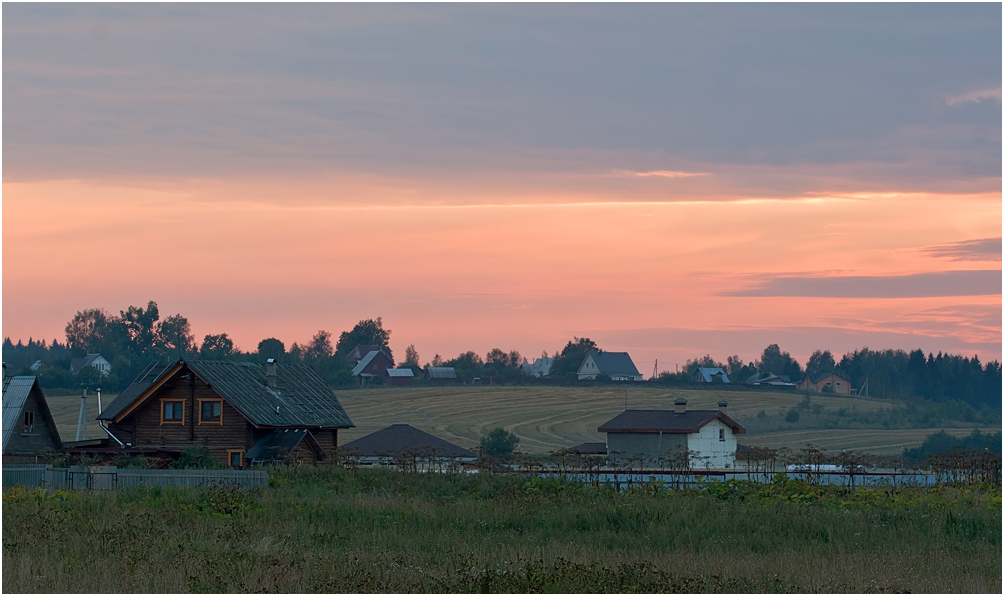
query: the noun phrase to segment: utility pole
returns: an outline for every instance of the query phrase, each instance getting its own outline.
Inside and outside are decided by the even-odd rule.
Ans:
[[[76,434],[76,441],[86,440],[86,411],[87,389],[86,385],[83,389],[83,393],[79,412],[77,429]]]
[[[658,359],[656,359],[655,362],[652,376],[652,380],[658,377]]]

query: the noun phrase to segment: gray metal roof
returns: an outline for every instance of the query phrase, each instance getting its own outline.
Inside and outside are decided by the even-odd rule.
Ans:
[[[149,363],[139,374],[134,381],[113,400],[98,416],[97,420],[112,420],[125,408],[130,404],[144,391],[172,368],[177,363],[173,361],[164,362],[162,361]]]
[[[598,372],[610,375],[618,374],[623,375],[641,375],[627,352],[611,352],[591,351],[590,355],[597,367]],[[578,372],[582,372],[581,364]]]
[[[711,383],[715,375],[721,374],[723,383],[731,383],[726,372],[721,367],[711,368],[706,368],[702,367],[697,369],[695,376],[698,379],[702,382]]]
[[[456,372],[454,367],[426,367],[426,373],[429,379],[456,379]]]
[[[391,360],[387,354],[380,349],[369,351],[363,358],[361,358],[351,372],[355,376],[360,375],[365,369],[379,354],[383,353],[388,360]]]
[[[177,362],[188,367],[254,424],[258,426],[348,428],[354,426],[332,391],[310,366],[303,364],[276,364],[276,389],[267,387],[265,365],[247,362],[193,360]],[[150,381],[153,371],[136,380],[141,384],[135,389],[132,385],[123,392],[132,396],[129,402],[120,404],[121,394],[99,418],[106,419],[115,417],[163,375],[169,373],[176,362],[169,367]],[[154,371],[158,368],[151,365],[150,370]],[[115,412],[109,413],[114,406]]]
[[[395,424],[345,444],[338,449],[345,455],[365,457],[396,457],[402,454],[411,454],[423,457],[453,457],[476,458],[473,452],[406,424]]]
[[[36,376],[15,376],[3,378],[2,395],[2,449],[6,451],[9,440],[15,430],[21,423],[21,414],[27,399],[36,381]]]
[[[396,369],[390,369],[390,368],[386,370],[388,376],[394,378],[410,378],[415,376],[413,372],[410,368]]]
[[[90,353],[82,358],[71,358],[71,370],[75,375],[86,366],[91,364],[96,359],[101,356],[99,353]]]
[[[743,427],[723,413],[717,410],[691,410],[678,414],[671,410],[627,410],[597,428],[599,432],[642,433],[654,433],[658,432],[673,433],[691,433],[696,432],[702,427],[716,418],[731,427],[736,434],[742,434],[746,432]]]

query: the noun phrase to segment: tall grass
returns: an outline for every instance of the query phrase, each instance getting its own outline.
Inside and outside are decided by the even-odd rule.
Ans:
[[[1001,499],[999,489],[847,490],[783,480],[767,487],[737,482],[704,490],[670,491],[654,483],[622,493],[554,479],[482,475],[405,474],[379,470],[303,469],[273,473],[273,486],[263,490],[153,488],[89,494],[18,490],[3,495],[3,590],[9,592],[619,592],[937,591],[1001,592]]]

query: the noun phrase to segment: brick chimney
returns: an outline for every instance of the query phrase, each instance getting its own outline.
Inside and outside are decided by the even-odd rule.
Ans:
[[[277,366],[275,358],[269,358],[266,363],[266,386],[274,390],[277,388]]]
[[[678,398],[674,401],[675,411],[676,414],[682,414],[686,412],[687,400],[681,397],[682,398]]]
[[[726,414],[727,414],[727,409],[728,403],[724,400],[722,400],[718,402],[718,408],[721,413]]]

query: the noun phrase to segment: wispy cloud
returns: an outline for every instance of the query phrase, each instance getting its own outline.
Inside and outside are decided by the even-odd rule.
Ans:
[[[968,93],[947,97],[946,102],[948,105],[953,106],[971,102],[976,103],[988,100],[992,100],[999,104],[1002,102],[1002,91],[1001,87],[973,91]]]
[[[998,270],[964,270],[960,271],[946,271],[894,276],[778,277],[764,281],[753,287],[738,291],[721,293],[722,296],[745,297],[817,297],[840,298],[908,298],[995,295],[1001,295],[1002,272]]]
[[[689,172],[665,170],[653,170],[655,171],[634,172],[629,175],[640,177],[652,177],[675,178],[709,176],[710,174],[706,172]]]
[[[955,261],[1002,261],[1002,237],[990,238],[971,240],[925,247],[919,251],[928,256],[938,258],[944,258]]]

